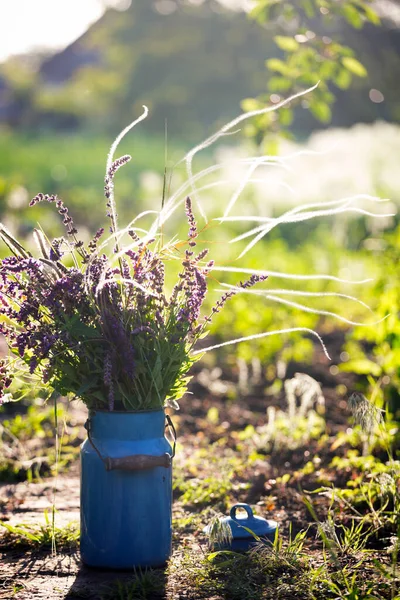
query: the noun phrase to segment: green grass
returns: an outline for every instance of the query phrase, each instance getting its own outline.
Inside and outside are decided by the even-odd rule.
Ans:
[[[54,475],[56,471],[60,472],[76,458],[79,452],[79,426],[69,426],[66,432],[65,424],[67,419],[67,412],[64,406],[60,403],[57,408],[57,416],[58,426],[56,427],[54,408],[40,405],[37,400],[32,400],[33,404],[29,406],[25,414],[18,414],[13,417],[0,420],[0,482],[6,482],[10,483],[25,480],[31,481],[40,480],[43,476]],[[57,459],[54,438],[57,427],[61,442]]]
[[[101,592],[100,600],[156,600],[164,597],[165,576],[162,571],[151,569],[136,569],[134,576],[127,581],[122,581],[118,580],[110,586],[104,586]]]
[[[2,220],[6,214],[8,219],[24,219],[18,225],[26,231],[35,226],[38,219],[46,231],[59,235],[62,231],[62,225],[58,226],[54,211],[49,206],[41,206],[32,211],[27,210],[29,200],[39,192],[59,195],[70,209],[73,216],[78,224],[83,224],[92,231],[104,224],[106,209],[103,197],[103,184],[107,154],[113,140],[100,136],[87,135],[81,132],[73,135],[61,134],[44,134],[39,139],[9,132],[2,132],[0,139],[0,212]],[[158,173],[160,180],[151,204],[145,207],[155,209],[161,205],[162,175],[164,168],[164,141],[156,138],[144,138],[136,134],[122,142],[119,151],[119,155],[128,153],[133,155],[132,163],[117,175],[119,213],[124,223],[134,217],[144,204],[150,200],[141,183],[141,174],[148,172]],[[184,150],[169,148],[170,160],[174,161],[182,157]]]
[[[46,550],[50,551],[54,548],[60,551],[64,551],[77,548],[79,544],[79,528],[77,523],[72,522],[62,527],[53,527],[46,512],[44,525],[22,523],[17,525],[12,525],[6,522],[0,521],[0,525],[3,534],[0,538],[0,548],[6,549],[13,548],[17,549],[26,548],[31,548],[37,550]]]

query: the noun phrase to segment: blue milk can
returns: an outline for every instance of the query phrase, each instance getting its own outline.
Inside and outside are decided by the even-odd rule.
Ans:
[[[135,567],[154,567],[163,565],[171,554],[172,524],[172,449],[164,434],[166,417],[163,410],[140,412],[112,412],[90,411],[87,423],[88,439],[81,446],[81,559],[88,566],[118,569],[129,569]]]

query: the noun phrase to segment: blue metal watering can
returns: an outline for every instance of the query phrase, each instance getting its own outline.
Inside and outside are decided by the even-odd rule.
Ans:
[[[175,431],[169,418],[163,410],[142,412],[124,412],[90,411],[87,423],[88,438],[81,447],[81,559],[88,566],[118,569],[130,569],[136,567],[154,567],[164,565],[171,553],[172,528],[172,459],[174,452],[164,434],[166,423]]]

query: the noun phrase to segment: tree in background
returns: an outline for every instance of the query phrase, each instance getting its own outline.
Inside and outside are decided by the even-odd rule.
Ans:
[[[266,66],[271,73],[267,85],[267,93],[255,98],[249,98],[243,101],[242,106],[246,111],[255,110],[264,106],[267,102],[277,103],[282,99],[317,84],[317,88],[306,98],[301,99],[302,106],[310,111],[314,117],[322,123],[330,123],[332,116],[332,106],[335,100],[332,86],[344,90],[350,86],[354,77],[367,77],[367,71],[350,47],[342,44],[337,38],[339,22],[344,20],[352,29],[360,29],[368,22],[376,25],[380,25],[380,18],[371,5],[371,0],[257,0],[249,16],[265,27],[272,24],[282,30],[274,38],[276,46],[283,54],[281,58],[271,58],[266,61]],[[274,112],[261,115],[248,126],[248,132],[259,144],[263,141],[266,131],[289,135],[288,128],[292,124],[294,104]]]
[[[242,98],[248,97],[243,106],[245,110],[267,105],[321,80],[318,89],[303,100],[311,109],[299,111],[289,131],[297,137],[304,138],[331,118],[332,103],[335,95],[337,104],[332,116],[332,126],[348,127],[358,122],[372,122],[378,119],[400,121],[399,80],[400,29],[383,12],[382,27],[374,27],[380,20],[367,0],[255,0],[251,20],[241,11],[228,10],[234,0],[224,0],[225,8],[215,0],[148,0],[135,2],[123,12],[110,9],[77,40],[51,57],[22,57],[20,68],[16,60],[0,65],[0,124],[28,132],[63,130],[72,131],[82,127],[93,132],[116,132],[137,116],[143,103],[149,106],[151,117],[144,125],[148,134],[163,136],[166,118],[171,139],[191,145],[237,114]],[[270,116],[255,121],[249,131],[260,143],[266,131],[288,131],[293,114],[288,108]],[[378,100],[368,97],[371,88],[377,88]],[[347,89],[353,79],[358,79],[358,83]],[[385,0],[385,5],[394,6],[393,0]],[[361,57],[368,70],[361,64],[356,56]],[[264,69],[266,57],[269,73]]]

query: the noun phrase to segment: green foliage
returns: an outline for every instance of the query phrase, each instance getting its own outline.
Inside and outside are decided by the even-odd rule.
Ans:
[[[349,56],[345,56],[344,58],[343,56],[342,62],[346,69],[355,75],[361,77],[365,77],[367,76],[367,72],[364,66],[357,60],[353,57]]]
[[[392,556],[393,564],[397,561],[400,527],[399,517],[400,513],[400,462],[393,459],[393,445],[388,443],[386,451],[388,461],[384,462],[376,456],[368,455],[359,456],[357,451],[349,450],[345,456],[335,456],[332,461],[330,467],[334,468],[340,478],[341,472],[346,473],[347,481],[346,487],[333,486],[329,488],[323,488],[314,492],[328,496],[332,501],[327,521],[323,523],[318,522],[318,528],[325,547],[337,563],[340,554],[364,551],[380,536],[391,542],[388,551]],[[336,526],[333,510],[340,514],[343,508],[351,510],[352,516],[349,524]],[[341,578],[347,589],[349,582],[346,570],[341,568]],[[305,501],[312,515],[316,518],[315,511],[307,498]],[[396,586],[395,573],[392,573],[392,598]],[[383,432],[388,429],[381,421],[380,426]],[[391,538],[386,538],[387,531],[391,534]]]
[[[70,523],[63,527],[54,527],[45,512],[45,524],[39,526],[35,524],[26,524],[12,525],[6,522],[0,521],[0,526],[3,530],[0,540],[0,548],[29,548],[40,549],[50,551],[55,545],[60,550],[70,550],[78,547],[79,543],[79,528],[77,523]]]
[[[2,422],[2,428],[12,437],[18,438],[20,442],[24,443],[31,439],[38,438],[43,440],[45,438],[52,438],[54,434],[55,423],[54,416],[54,409],[50,407],[41,410],[36,406],[29,406],[26,415],[18,414],[11,420],[7,419]],[[58,414],[58,419],[62,420],[65,416],[65,412],[62,406],[58,406],[57,412]]]
[[[352,28],[361,29],[366,22],[379,26],[379,17],[370,5],[370,0],[347,0],[340,2],[333,0],[299,0],[295,2],[276,0],[257,0],[249,16],[264,26],[271,23],[278,24],[286,35],[275,35],[274,40],[278,49],[284,53],[282,59],[272,58],[266,61],[267,69],[273,73],[268,82],[268,95],[261,95],[255,100],[245,100],[243,104],[244,110],[254,110],[262,107],[270,98],[275,103],[284,97],[290,96],[302,89],[319,85],[306,99],[302,99],[302,106],[308,109],[316,119],[325,124],[330,122],[332,117],[332,107],[335,97],[331,90],[332,85],[346,90],[351,84],[354,77],[367,77],[367,71],[363,64],[357,59],[353,50],[327,35],[328,27],[338,20],[344,20]],[[260,142],[267,131],[278,131],[282,129],[285,133],[293,118],[293,102],[290,107],[281,112],[262,115],[247,130]]]
[[[326,427],[325,420],[320,413],[324,413],[324,400],[318,383],[310,377],[298,373],[293,379],[285,381],[285,389],[287,406],[286,410],[277,409],[273,406],[268,407],[266,424],[256,428],[249,424],[239,435],[239,439],[253,447],[259,452],[267,453],[291,450],[306,446],[312,440],[323,440]]]
[[[245,490],[251,486],[247,483],[239,483],[237,479],[244,467],[243,462],[239,456],[220,457],[218,450],[223,439],[204,449],[200,449],[191,456],[189,466],[190,476],[178,467],[174,468],[174,479],[173,486],[175,493],[179,495],[179,500],[185,505],[202,507],[207,505],[216,506],[226,509],[233,494],[239,490]],[[204,468],[207,463],[207,469]]]
[[[74,460],[79,452],[79,428],[73,426],[65,427],[67,416],[66,409],[59,403],[57,407],[57,422],[63,425],[57,426],[55,417],[54,408],[41,407],[36,403],[28,408],[26,414],[18,414],[12,418],[7,418],[0,422],[0,481],[13,482],[24,480],[32,481],[37,480],[46,475],[55,474],[56,470],[61,471]],[[58,457],[54,447],[54,438],[57,428],[61,442]]]
[[[175,580],[185,576],[188,586],[202,598],[223,597],[232,600],[258,600],[274,598],[297,598],[301,600],[312,600],[307,590],[307,562],[302,553],[304,534],[300,534],[293,539],[289,539],[285,544],[280,539],[273,547],[261,546],[250,553],[244,554],[228,551],[213,552],[203,557],[198,555],[194,556],[186,554],[180,564],[178,570],[174,564],[170,566],[169,573]]]
[[[350,507],[354,514],[360,516],[359,510],[364,511],[363,523],[374,523],[374,536],[381,529],[387,528],[393,532],[397,531],[400,500],[397,490],[397,485],[400,480],[400,470],[398,462],[383,462],[374,456],[360,456],[351,450],[346,457],[335,457],[332,461],[330,467],[336,469],[339,475],[345,475],[350,476],[345,488],[334,487],[322,489],[322,493],[331,498],[337,506]]]
[[[268,413],[269,423],[256,429],[252,425],[247,426],[240,435],[240,440],[252,442],[258,452],[269,453],[273,450],[277,451],[289,448],[293,450],[297,448],[302,447],[311,440],[320,439],[321,435],[325,432],[325,420],[319,415],[315,411],[311,410],[304,416],[293,415],[291,418],[287,413],[278,410],[276,415],[271,411]]]
[[[154,600],[164,598],[164,574],[160,571],[149,569],[135,569],[134,576],[126,580],[118,580],[112,585],[107,587],[103,586],[100,591],[100,600]]]
[[[357,327],[346,343],[345,349],[350,355],[350,360],[340,366],[341,370],[352,372],[365,376],[365,388],[377,398],[381,408],[383,408],[383,391],[387,399],[390,411],[397,417],[400,413],[400,286],[398,274],[398,268],[400,257],[400,225],[396,230],[384,237],[384,250],[381,259],[385,267],[375,282],[372,294],[375,303],[374,310],[377,319],[382,321],[370,327]]]
[[[97,134],[63,135],[61,140],[58,135],[46,133],[39,137],[2,131],[0,138],[0,218],[10,224],[15,232],[24,237],[36,227],[38,220],[48,235],[60,236],[64,233],[61,221],[56,219],[47,206],[39,205],[35,210],[35,214],[27,209],[29,199],[42,190],[54,190],[70,208],[76,224],[86,225],[86,238],[104,224],[105,210],[98,210],[99,196],[102,192],[102,180],[104,176],[104,160],[110,140]],[[129,222],[133,214],[149,208],[156,209],[161,205],[162,175],[165,157],[164,140],[158,137],[143,136],[135,135],[135,156],[134,163],[117,174],[120,218],[125,222]],[[171,162],[181,157],[184,151],[169,141],[168,149]],[[127,150],[127,142],[121,142],[121,148]],[[147,186],[146,175],[152,174]],[[147,202],[151,192],[151,205]],[[152,186],[151,191],[146,188]]]
[[[324,548],[324,561],[321,567],[314,569],[311,575],[310,588],[313,600],[320,598],[329,598],[355,600],[378,600],[388,597],[385,595],[381,597],[380,592],[387,592],[387,584],[380,581],[370,582],[361,574],[366,567],[367,559],[365,555],[367,545],[375,533],[376,529],[370,525],[366,518],[359,514],[360,519],[356,522],[352,520],[350,526],[337,524],[331,511],[328,512],[327,520],[321,522],[318,518],[314,507],[305,496],[304,501],[317,526],[318,534],[322,540]],[[392,593],[396,587],[395,579],[391,577]],[[394,593],[389,597],[394,598]]]

